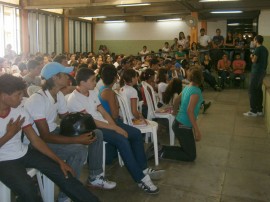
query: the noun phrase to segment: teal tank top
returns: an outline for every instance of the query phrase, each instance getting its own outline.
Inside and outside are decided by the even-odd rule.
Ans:
[[[104,90],[108,88],[108,86],[102,86],[99,91],[98,97],[101,103],[101,104],[103,107],[107,112],[108,113],[112,116],[111,110],[109,104],[106,100],[102,99],[101,94],[103,91]]]
[[[194,115],[196,119],[199,113],[200,107],[203,101],[202,93],[200,88],[195,86],[187,86],[183,89],[181,99],[181,104],[179,107],[179,111],[176,117],[176,120],[188,127],[192,127],[192,125],[189,119],[187,112],[188,107],[190,100],[191,95],[193,95],[195,94],[199,96],[199,99],[196,105],[194,111]]]

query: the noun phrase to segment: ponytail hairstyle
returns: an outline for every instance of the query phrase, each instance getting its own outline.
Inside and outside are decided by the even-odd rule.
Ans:
[[[175,93],[180,94],[182,91],[182,81],[178,78],[173,78],[169,83],[163,95],[163,101],[165,104],[169,104],[171,99],[172,99]]]
[[[150,79],[151,77],[155,75],[155,71],[153,69],[149,68],[147,69],[141,73],[140,80],[142,81],[146,81]]]

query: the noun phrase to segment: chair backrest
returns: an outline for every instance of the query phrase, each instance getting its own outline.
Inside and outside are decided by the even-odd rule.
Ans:
[[[151,92],[151,96],[153,101],[150,102],[152,102],[154,106],[154,110],[158,109],[157,104],[157,100],[155,92],[152,86],[146,82],[144,81],[142,81],[142,85],[144,88],[144,93],[147,89],[147,92],[149,92],[147,88],[149,88]]]
[[[146,85],[142,85],[144,92],[147,103],[148,111],[147,115],[147,119],[151,120],[151,119],[155,118],[155,112],[154,103],[152,101],[149,91],[148,92],[147,87]]]
[[[121,112],[122,112],[123,120],[124,123],[129,125],[133,125],[131,118],[131,115],[130,108],[129,108],[127,103],[128,103],[125,97],[120,94],[116,91],[114,92],[116,93],[120,108]]]

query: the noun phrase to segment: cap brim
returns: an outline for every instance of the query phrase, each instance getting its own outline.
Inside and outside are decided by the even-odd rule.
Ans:
[[[65,67],[65,68],[63,72],[63,73],[67,73],[68,74],[72,72],[74,68],[73,66],[69,67]]]

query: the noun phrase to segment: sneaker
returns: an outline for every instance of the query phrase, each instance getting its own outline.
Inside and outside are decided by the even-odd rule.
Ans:
[[[149,147],[147,149],[145,153],[146,153],[146,157],[148,161],[149,160],[153,158],[154,158],[154,145],[152,142]],[[161,144],[159,142],[158,145],[158,156],[160,156],[163,151],[163,148]]]
[[[99,176],[95,178],[96,179],[92,181],[88,181],[87,183],[87,187],[92,188],[94,188],[107,189],[107,190],[112,189],[116,187],[116,182],[110,181],[107,179],[103,177],[105,176]]]
[[[256,117],[257,115],[257,113],[254,113],[250,111],[242,114],[245,116],[252,117]]]
[[[151,180],[149,175],[147,175],[140,181],[142,182],[138,183],[139,188],[140,188],[146,192],[147,193],[151,194],[155,194],[159,193],[159,188],[156,187]]]
[[[203,108],[203,112],[204,114],[211,105],[211,101],[207,102],[209,103],[204,103]]]
[[[158,170],[150,168],[145,168],[147,169],[143,170],[143,172],[145,175],[149,175],[152,180],[157,180],[161,179],[164,174],[165,170],[161,169],[156,169]]]
[[[263,112],[257,112],[257,116],[263,116]]]

